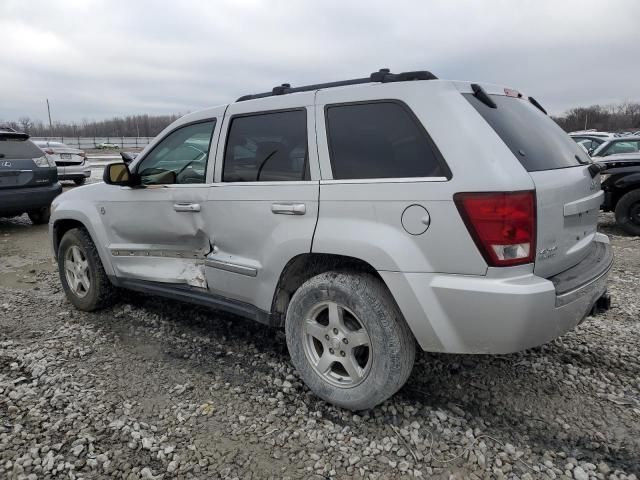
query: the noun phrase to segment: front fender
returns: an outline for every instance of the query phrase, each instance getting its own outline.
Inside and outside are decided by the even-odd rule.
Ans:
[[[100,189],[94,188],[105,184],[97,184],[84,187],[77,187],[57,197],[52,204],[49,228],[50,243],[54,257],[57,257],[56,233],[57,227],[64,221],[74,221],[80,223],[87,230],[95,245],[106,273],[109,277],[115,276],[106,244],[106,233],[100,217],[100,213],[96,205],[95,198],[100,193]]]

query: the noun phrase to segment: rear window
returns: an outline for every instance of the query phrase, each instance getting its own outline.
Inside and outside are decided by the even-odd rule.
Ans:
[[[31,140],[21,140],[3,137],[0,137],[0,159],[31,159],[41,157],[44,155],[43,151],[38,148]]]
[[[462,94],[466,98],[495,131],[520,162],[525,169],[530,172],[571,167],[591,163],[587,153],[581,148],[549,117],[540,111],[527,100],[501,95],[489,95],[498,108],[491,108],[479,100],[472,94]]]

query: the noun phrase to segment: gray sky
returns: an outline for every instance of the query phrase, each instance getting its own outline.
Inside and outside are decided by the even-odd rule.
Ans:
[[[241,95],[268,90],[279,83],[303,84],[365,76],[383,66],[398,71],[426,69],[443,78],[492,82],[509,86],[534,96],[553,114],[574,106],[640,100],[640,0],[549,0],[387,1],[181,0],[177,1],[93,0],[2,0],[0,19],[3,45],[0,49],[0,120],[15,120],[22,116],[45,120],[46,112],[45,97],[50,99],[54,120],[75,121],[138,113],[158,114],[190,111],[229,102]]]

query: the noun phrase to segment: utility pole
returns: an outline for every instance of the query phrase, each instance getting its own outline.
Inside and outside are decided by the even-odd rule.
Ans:
[[[50,130],[49,134],[51,135],[53,131],[52,126],[52,122],[51,118],[50,107],[49,103],[48,98],[46,99],[48,114]]]
[[[588,115],[589,117],[588,111],[585,116],[585,123],[584,128],[585,132],[587,130],[588,120]]]

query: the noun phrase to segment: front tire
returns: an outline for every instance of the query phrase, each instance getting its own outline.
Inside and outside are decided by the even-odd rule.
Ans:
[[[292,362],[306,384],[316,395],[335,405],[355,411],[372,408],[390,397],[404,385],[412,370],[415,354],[415,340],[392,296],[381,280],[370,274],[360,273],[327,272],[312,278],[303,284],[295,293],[288,307],[285,326],[287,343]]]
[[[60,279],[65,293],[69,301],[77,308],[84,311],[92,311],[103,308],[111,304],[114,296],[115,289],[109,280],[104,270],[95,245],[86,230],[77,227],[65,233],[59,245],[57,256]]]
[[[84,177],[79,177],[81,178],[76,178],[73,180],[76,185],[79,186],[84,185],[86,182],[86,178]]]
[[[616,223],[626,232],[632,235],[636,235],[640,236],[640,189],[636,189],[625,194],[618,200],[615,210]]]
[[[45,207],[40,209],[34,210],[27,212],[27,214],[33,224],[35,225],[48,224],[50,217],[50,207]]]

